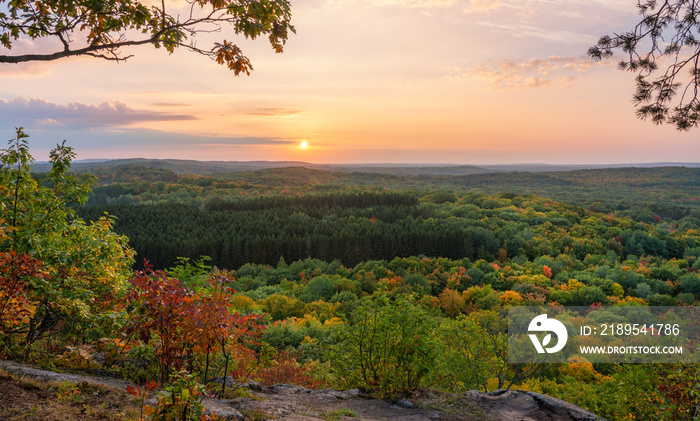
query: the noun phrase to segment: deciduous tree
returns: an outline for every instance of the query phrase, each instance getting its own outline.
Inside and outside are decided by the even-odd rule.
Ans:
[[[253,39],[266,35],[275,52],[281,52],[290,32],[295,32],[291,22],[291,8],[288,0],[187,0],[185,11],[177,9],[183,5],[168,1],[152,2],[133,0],[104,1],[92,0],[65,1],[61,0],[21,1],[0,0],[0,44],[10,51],[20,39],[47,39],[52,41],[47,51],[0,55],[0,63],[18,63],[32,61],[47,61],[76,56],[89,56],[115,61],[123,61],[131,57],[123,52],[126,47],[149,44],[157,48],[164,47],[170,54],[180,47],[210,57],[220,64],[225,65],[237,75],[250,72],[253,66],[238,46],[225,38],[206,47],[196,43],[196,35],[220,32]]]
[[[29,173],[33,159],[28,149],[27,135],[19,128],[14,139],[10,140],[8,148],[0,150],[0,230],[8,234],[0,237],[0,254],[21,256],[26,261],[18,267],[38,266],[29,261],[41,261],[41,276],[14,275],[17,258],[10,258],[6,277],[24,284],[22,288],[28,301],[32,302],[35,310],[29,316],[28,325],[19,326],[18,332],[26,333],[26,343],[30,345],[50,331],[56,332],[59,327],[66,332],[71,332],[73,338],[96,339],[108,328],[113,328],[114,318],[110,316],[111,306],[126,288],[126,278],[131,262],[131,251],[126,244],[126,239],[111,232],[111,219],[103,216],[89,225],[77,217],[71,205],[85,203],[92,181],[90,177],[80,177],[68,172],[75,154],[64,142],[50,152],[52,168],[41,183]],[[3,285],[19,288],[12,281]]]

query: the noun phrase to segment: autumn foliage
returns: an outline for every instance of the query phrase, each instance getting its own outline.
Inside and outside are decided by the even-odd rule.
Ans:
[[[190,370],[204,358],[204,381],[208,375],[211,357],[219,355],[224,358],[224,377],[228,374],[232,356],[236,356],[236,361],[253,359],[251,347],[260,335],[263,327],[257,315],[242,315],[231,311],[230,296],[234,292],[230,285],[234,280],[226,272],[216,271],[210,275],[208,288],[196,292],[163,270],[154,271],[148,264],[145,269],[139,272],[130,280],[131,286],[123,301],[130,318],[122,329],[128,342],[135,339],[154,348],[161,383],[166,383],[170,374],[187,366]],[[238,371],[246,371],[237,366]]]
[[[9,252],[0,252],[0,331],[4,334],[16,333],[25,329],[29,318],[33,313],[35,308],[28,296],[28,289],[32,278],[43,278],[40,262],[27,254],[17,254],[13,249]]]

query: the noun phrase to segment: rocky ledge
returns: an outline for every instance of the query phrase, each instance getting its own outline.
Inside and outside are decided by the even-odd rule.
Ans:
[[[277,385],[266,388],[254,383],[249,385],[248,397],[229,400],[206,399],[202,402],[209,413],[216,413],[220,420],[263,420],[305,421],[340,420],[371,421],[387,420],[418,421],[440,420],[449,421],[473,420],[494,421],[586,421],[602,420],[602,418],[562,400],[538,393],[516,390],[499,390],[488,393],[473,391],[462,394],[427,393],[414,400],[382,400],[364,396],[357,391],[312,390],[290,385]],[[42,370],[7,361],[0,361],[0,369],[17,375],[35,378],[45,381],[65,381],[93,383],[109,387],[124,388],[127,384],[117,380],[93,376],[65,374]]]
[[[489,393],[471,391],[461,395],[429,394],[418,399],[414,402],[407,400],[389,400],[373,399],[362,395],[356,390],[345,391],[327,390],[311,390],[296,386],[286,385],[278,385],[270,387],[263,387],[256,391],[251,391],[251,397],[216,402],[234,409],[239,413],[218,411],[211,404],[207,407],[223,418],[230,419],[268,419],[292,421],[318,421],[329,418],[329,414],[335,414],[339,419],[360,421],[391,420],[422,421],[443,420],[447,421],[468,420],[501,421],[533,421],[537,420],[578,421],[602,420],[602,418],[567,402],[548,396],[537,393],[517,390],[499,390]],[[353,413],[352,417],[342,417],[343,413]]]

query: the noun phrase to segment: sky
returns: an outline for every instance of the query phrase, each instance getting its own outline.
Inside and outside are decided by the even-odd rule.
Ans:
[[[250,76],[239,76],[205,57],[181,49],[172,54],[145,45],[124,51],[134,56],[125,62],[116,63],[87,57],[21,64],[0,64],[0,142],[13,138],[15,127],[22,126],[30,136],[30,148],[37,161],[47,160],[50,148],[64,139],[75,148],[79,159],[164,158],[228,161],[287,160],[324,163],[505,164],[519,163],[594,164],[669,162],[700,162],[700,129],[683,133],[636,118],[632,101],[635,74],[617,70],[615,58],[594,64],[585,54],[600,36],[631,29],[637,22],[636,0],[292,0],[292,22],[298,33],[291,35],[282,54],[275,54],[266,39],[246,40],[225,31],[217,36],[237,42],[255,67]],[[12,52],[37,51],[48,46],[39,42],[21,41]],[[215,40],[204,35],[201,45]]]

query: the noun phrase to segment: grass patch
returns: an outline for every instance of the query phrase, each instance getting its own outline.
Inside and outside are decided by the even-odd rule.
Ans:
[[[90,384],[85,382],[78,384],[67,382],[42,382],[38,380],[16,377],[0,370],[0,419],[7,421],[19,420],[30,421],[100,420],[109,421],[138,420],[138,407],[135,401],[126,391]]]
[[[241,413],[246,421],[265,421],[274,419],[274,416],[268,414],[259,410],[242,410]]]
[[[322,410],[319,414],[319,418],[328,421],[338,421],[345,417],[350,417],[354,418],[358,417],[357,413],[349,409],[344,408],[326,412]]]
[[[438,410],[454,416],[458,416],[457,418],[447,417],[451,419],[465,419],[477,421],[486,420],[491,420],[484,413],[480,407],[460,395],[441,392],[431,390],[422,392],[419,400],[415,404],[416,407],[429,410]]]

